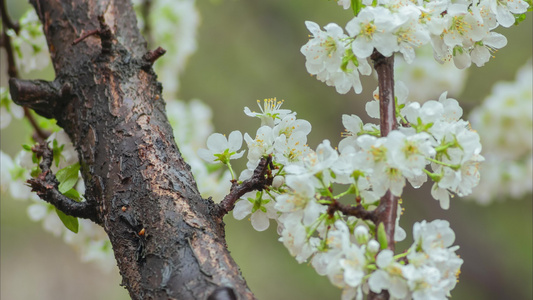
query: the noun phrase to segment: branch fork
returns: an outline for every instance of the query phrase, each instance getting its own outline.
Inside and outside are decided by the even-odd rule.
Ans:
[[[233,209],[237,200],[242,196],[247,193],[255,190],[260,191],[267,188],[272,185],[273,177],[271,172],[274,168],[272,161],[272,154],[267,157],[263,157],[254,171],[252,177],[244,181],[239,185],[236,180],[232,180],[232,186],[229,194],[217,206],[219,216],[223,216]]]
[[[95,29],[88,31],[72,42],[72,45],[76,45],[87,38],[94,35],[100,37],[102,48],[102,54],[108,54],[112,52],[114,36],[109,26],[105,22],[104,16],[102,15],[98,17],[100,27],[99,29]]]
[[[53,150],[49,147],[47,143],[41,143],[31,149],[36,154],[38,158],[43,158],[39,165],[42,172],[35,178],[29,179],[27,182],[34,192],[43,200],[55,206],[59,210],[68,215],[80,218],[89,219],[98,224],[101,223],[98,217],[96,208],[92,202],[78,202],[60,193],[58,188],[59,183],[56,177],[50,168],[53,160]]]

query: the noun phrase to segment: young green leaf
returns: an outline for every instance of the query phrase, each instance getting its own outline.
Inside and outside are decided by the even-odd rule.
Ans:
[[[59,192],[64,193],[68,191],[74,187],[78,179],[78,173],[80,169],[80,163],[76,163],[74,164],[66,167],[58,171],[56,175],[57,178],[60,183],[59,186]]]
[[[73,189],[67,190],[69,191],[62,193],[66,196],[78,202],[81,202],[82,200],[80,195],[76,189],[72,188]]]
[[[377,235],[378,241],[382,250],[385,249],[387,249],[388,244],[385,230],[383,222],[378,225],[378,230]]]
[[[78,233],[79,227],[78,219],[75,217],[66,215],[61,211],[56,208],[57,209],[55,209],[58,216],[67,229],[75,233]]]

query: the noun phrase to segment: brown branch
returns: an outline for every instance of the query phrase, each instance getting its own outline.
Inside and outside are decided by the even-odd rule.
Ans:
[[[374,63],[374,68],[378,75],[380,110],[380,122],[381,136],[385,137],[393,130],[398,127],[395,112],[394,89],[394,56],[386,57],[374,49],[374,53],[370,56]],[[375,223],[377,231],[379,223],[383,223],[385,230],[388,243],[388,249],[394,251],[395,247],[394,237],[395,227],[395,223],[397,215],[398,197],[396,197],[389,191],[380,199],[380,203],[375,211],[377,219]],[[370,293],[368,299],[371,300],[385,300],[389,299],[388,291],[384,291],[379,294]]]
[[[32,178],[27,181],[33,191],[43,200],[51,204],[64,213],[71,216],[87,219],[89,219],[98,224],[101,223],[97,216],[96,208],[93,203],[88,201],[84,202],[78,202],[63,195],[58,189],[59,183],[56,177],[50,169],[53,159],[53,151],[45,142],[36,146],[32,149],[37,155],[38,158],[42,157],[42,161],[39,165],[42,172],[37,178]]]
[[[355,206],[349,205],[345,205],[334,199],[328,206],[328,213],[331,217],[337,210],[348,216],[353,216],[360,219],[365,220],[369,220],[375,223],[377,222],[375,211],[369,211],[364,208],[360,203]]]
[[[18,73],[15,61],[14,54],[11,42],[11,37],[7,35],[6,30],[7,28],[4,24],[2,31],[2,45],[6,51],[8,67],[8,74],[10,78],[16,78],[18,77]]]
[[[45,131],[42,129],[40,127],[28,108],[27,107],[23,107],[25,116],[28,120],[35,131],[33,135],[34,140],[38,142],[38,143],[42,143],[50,136],[50,132]]]
[[[33,109],[39,114],[47,118],[54,118],[54,112],[60,100],[63,96],[62,91],[59,87],[57,82],[52,82],[41,80],[24,80],[15,78],[11,78],[9,81],[10,92],[13,100],[16,104]],[[67,94],[67,89],[65,89],[65,94]]]
[[[10,18],[5,4],[5,0],[0,0],[0,14],[2,19],[2,23],[5,28],[12,29],[18,34],[20,27],[18,23],[14,23]]]
[[[8,66],[8,73],[9,77],[15,79],[19,76],[15,61],[13,48],[11,42],[11,37],[7,35],[6,28],[12,29],[18,34],[20,28],[18,24],[12,22],[8,15],[4,0],[0,0],[0,10],[2,18],[3,29],[2,34],[2,44],[1,46],[5,48],[7,56]],[[40,143],[47,139],[50,134],[42,130],[32,115],[27,107],[24,107],[24,114],[30,123],[33,128],[35,132],[33,136],[35,140]],[[10,91],[13,90],[10,85]]]
[[[166,50],[161,47],[158,47],[157,49],[150,51],[149,51],[143,56],[143,60],[148,63],[149,63],[150,66],[154,64],[155,61],[166,53]]]
[[[239,184],[234,180],[229,194],[219,203],[217,207],[219,216],[223,216],[233,209],[237,200],[242,196],[247,193],[256,190],[261,191],[266,187],[272,184],[273,177],[270,171],[275,168],[272,163],[272,157],[270,154],[267,158],[262,158],[255,170],[251,178],[248,179]]]

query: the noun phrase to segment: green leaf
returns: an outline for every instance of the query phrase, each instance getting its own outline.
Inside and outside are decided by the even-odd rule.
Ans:
[[[78,202],[81,202],[81,197],[79,193],[76,189],[73,188],[64,193],[62,194]]]
[[[75,217],[66,215],[66,214],[56,208],[57,209],[55,209],[58,216],[67,229],[75,233],[78,233],[79,226],[78,219]]]
[[[61,158],[63,149],[65,145],[58,146],[58,144],[57,140],[54,140],[53,143],[53,159],[55,163],[56,167],[60,166],[59,165],[60,159]]]
[[[383,249],[387,249],[388,244],[385,230],[383,222],[382,224],[381,222],[378,226],[377,236],[379,244],[380,244],[380,247],[383,251]]]
[[[362,0],[351,0],[352,9],[353,9],[354,16],[357,16],[360,11],[363,7]]]
[[[66,167],[58,171],[56,175],[57,178],[60,183],[58,189],[59,187],[59,192],[64,193],[68,191],[74,187],[78,179],[78,173],[80,169],[80,163],[76,163],[74,164]]]

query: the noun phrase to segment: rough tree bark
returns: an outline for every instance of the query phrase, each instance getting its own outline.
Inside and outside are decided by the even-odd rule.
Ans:
[[[69,213],[91,219],[102,226],[109,235],[124,284],[133,299],[254,299],[234,261],[227,250],[224,234],[223,214],[213,201],[201,197],[189,166],[183,160],[176,144],[165,113],[165,103],[161,97],[162,88],[150,66],[161,52],[147,52],[145,40],[138,31],[135,14],[129,0],[31,0],[42,22],[57,78],[52,82],[10,79],[10,89],[15,102],[33,109],[42,116],[56,119],[58,124],[68,133],[77,150],[86,187],[86,203]],[[36,190],[47,197],[54,197],[53,177],[47,174],[35,182]],[[56,199],[69,208],[69,199]]]

